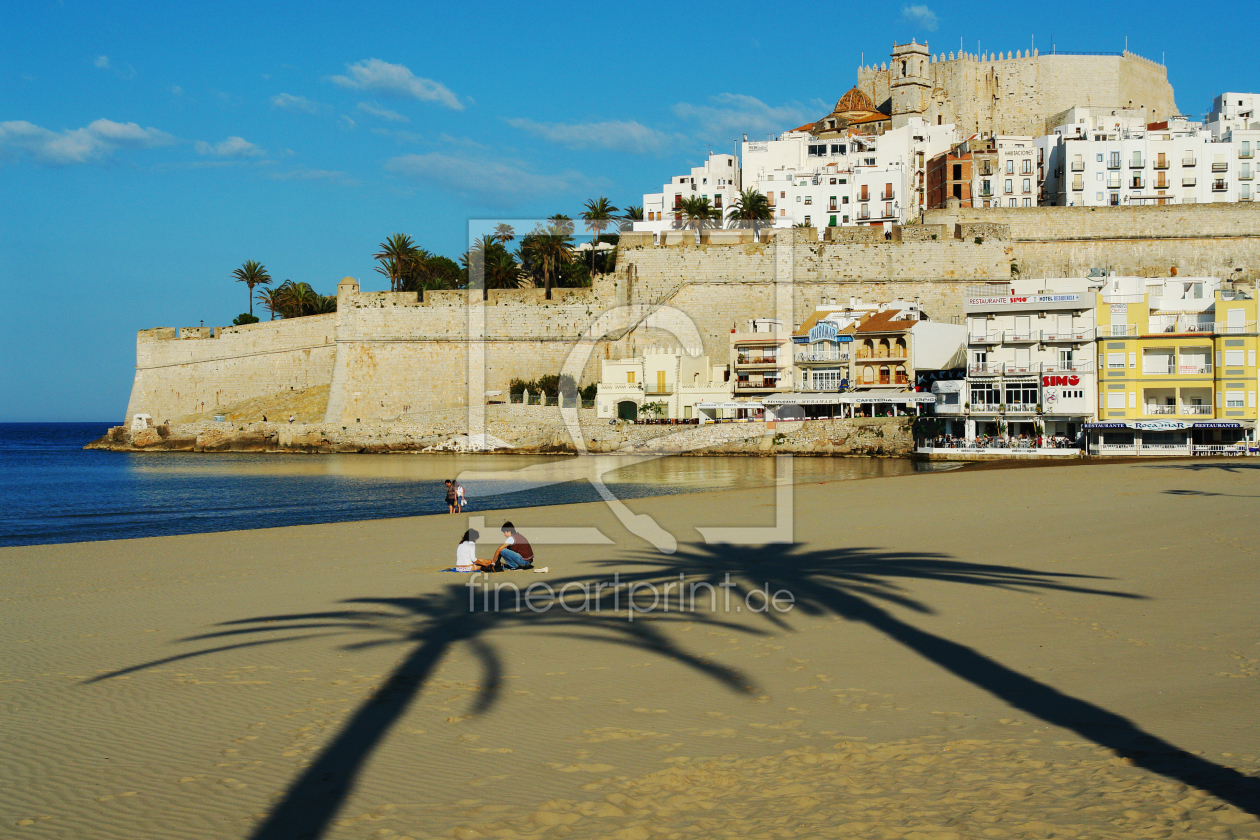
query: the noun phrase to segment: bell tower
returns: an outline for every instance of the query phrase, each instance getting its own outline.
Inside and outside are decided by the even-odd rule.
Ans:
[[[890,80],[892,128],[898,128],[906,125],[911,117],[926,117],[932,85],[929,74],[931,57],[927,45],[919,45],[913,40],[908,44],[894,45],[889,71]]]

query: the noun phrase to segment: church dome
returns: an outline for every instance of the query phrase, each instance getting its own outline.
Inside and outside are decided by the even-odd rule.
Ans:
[[[871,112],[876,110],[874,104],[867,95],[856,87],[853,87],[843,95],[837,103],[834,110],[838,113],[854,111],[862,111]]]

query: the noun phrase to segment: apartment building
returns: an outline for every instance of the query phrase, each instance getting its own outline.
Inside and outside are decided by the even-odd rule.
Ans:
[[[643,194],[643,221],[635,223],[634,229],[657,232],[674,229],[681,217],[678,211],[684,198],[701,197],[709,199],[710,206],[724,214],[739,195],[740,183],[740,167],[735,155],[710,153],[702,166],[692,168],[688,174],[673,177],[658,193]]]
[[[1075,441],[1096,411],[1095,348],[1095,313],[1097,281],[1064,279],[1052,281],[1031,279],[970,287],[964,303],[968,359],[966,383],[959,399],[938,399],[936,413],[945,420],[949,434],[973,440],[979,437],[1049,437]],[[938,387],[942,397],[958,390]]]
[[[1112,277],[1098,296],[1099,421],[1090,425],[1091,451],[1097,454],[1202,454],[1255,439],[1257,376],[1257,307],[1254,290],[1235,290],[1213,277],[1162,278]]]
[[[792,333],[779,319],[753,319],[748,321],[741,332],[733,328],[730,334],[731,383],[733,396],[737,399],[754,399],[775,393],[792,392],[793,386]]]

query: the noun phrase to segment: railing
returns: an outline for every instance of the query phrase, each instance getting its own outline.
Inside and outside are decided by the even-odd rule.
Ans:
[[[1109,160],[1107,164],[1107,169],[1111,170],[1120,169],[1121,165],[1120,161],[1116,160]]]
[[[1169,163],[1166,159],[1162,161],[1158,161],[1155,163],[1153,168],[1156,170],[1165,170],[1169,169]]]
[[[1026,363],[1010,362],[1005,363],[1003,372],[1006,374],[1034,374],[1040,372],[1041,363],[1033,362]]]
[[[1243,159],[1250,159],[1254,157],[1254,152],[1250,151],[1244,151],[1240,150],[1238,154],[1238,158]]]
[[[657,384],[659,383],[652,383],[645,386],[645,393],[652,395],[672,394],[674,391],[674,385],[671,383]]]
[[[1094,337],[1094,332],[1093,328],[1086,328],[1084,329],[1060,332],[1058,331],[1042,331],[1041,336],[1042,342],[1083,342],[1092,341]]]
[[[1116,190],[1120,189],[1122,185],[1118,177],[1116,178],[1109,178],[1106,184],[1106,188],[1109,189]]]
[[[1191,187],[1196,186],[1197,182],[1197,178],[1193,176],[1182,177],[1182,187]]]
[[[977,334],[969,336],[969,343],[976,344],[990,344],[1001,343],[1003,334],[1000,332],[989,334]]]
[[[1193,157],[1187,157],[1183,158],[1182,165],[1184,167],[1193,167],[1197,165],[1197,159]]]
[[[1218,180],[1214,181],[1211,188],[1213,192],[1223,192],[1227,190],[1227,184],[1223,181]]]
[[[1238,180],[1246,180],[1248,181],[1253,180],[1253,174],[1249,171],[1241,172],[1236,176]]]
[[[1225,172],[1228,168],[1228,164],[1225,162],[1214,162],[1211,167],[1211,172]]]
[[[1014,403],[1006,405],[1006,414],[1017,414],[1034,413],[1036,410],[1036,404],[1024,403]]]
[[[1212,455],[1233,455],[1240,456],[1248,454],[1249,450],[1248,445],[1242,442],[1234,444],[1216,444],[1194,445],[1192,449],[1192,454],[1209,456]]]
[[[1001,375],[1004,367],[1002,363],[973,363],[968,366],[968,371],[969,375],[978,376],[994,376]]]
[[[1073,161],[1071,164],[1071,171],[1076,172],[1083,172],[1085,167],[1083,161]]]
[[[1198,416],[1205,415],[1211,415],[1213,410],[1212,405],[1192,405],[1182,404],[1180,407],[1180,413],[1183,415],[1194,415]]]
[[[1034,331],[1030,332],[1021,332],[1012,330],[1004,331],[1004,337],[1006,342],[1015,343],[1029,343],[1038,342],[1041,333]]]
[[[764,356],[755,357],[741,356],[737,358],[736,365],[778,365],[779,361],[777,357],[771,356],[768,357]]]
[[[1139,159],[1131,159],[1129,163],[1129,168],[1144,168],[1145,164],[1143,159],[1137,158]]]
[[[1097,328],[1098,338],[1132,336],[1136,335],[1136,325],[1120,324],[1112,324],[1108,325],[1101,325]]]
[[[971,407],[973,412],[988,414],[994,414],[998,412],[999,404],[975,404]]]
[[[1110,444],[1104,443],[1098,445],[1098,450],[1101,452],[1126,453],[1136,453],[1136,444]]]
[[[871,216],[870,216],[869,212],[860,212],[856,217],[857,220],[864,221],[870,220]]]
[[[1144,375],[1168,376],[1174,374],[1174,369],[1171,365],[1161,366],[1148,366],[1144,365],[1142,371]]]
[[[880,200],[886,201],[890,201],[895,199],[894,193],[884,192],[880,194]]]
[[[1092,362],[1088,361],[1072,361],[1068,362],[1058,361],[1042,363],[1041,372],[1046,373],[1071,372],[1082,372],[1091,371],[1094,366]]]
[[[1073,191],[1083,191],[1084,187],[1083,181],[1073,180],[1072,187]]]
[[[1178,366],[1177,373],[1180,375],[1196,375],[1211,374],[1213,369],[1210,363],[1198,365],[1184,363]]]
[[[847,386],[843,386],[838,382],[826,382],[819,384],[803,384],[797,387],[800,392],[841,392],[847,390]]]
[[[795,362],[822,362],[845,361],[849,360],[850,355],[847,351],[843,352],[839,351],[824,351],[820,352],[804,352],[795,354]]]
[[[1148,415],[1171,415],[1176,413],[1176,407],[1172,405],[1146,405],[1143,412]]]
[[[1227,322],[1214,322],[1212,329],[1216,334],[1245,334],[1257,332],[1257,322],[1247,322],[1231,324]]]

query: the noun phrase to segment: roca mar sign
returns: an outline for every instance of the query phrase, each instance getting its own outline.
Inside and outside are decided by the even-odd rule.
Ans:
[[[1080,377],[1076,375],[1047,375],[1042,377],[1042,383],[1043,387],[1052,387],[1063,386],[1067,387],[1080,385]]]

